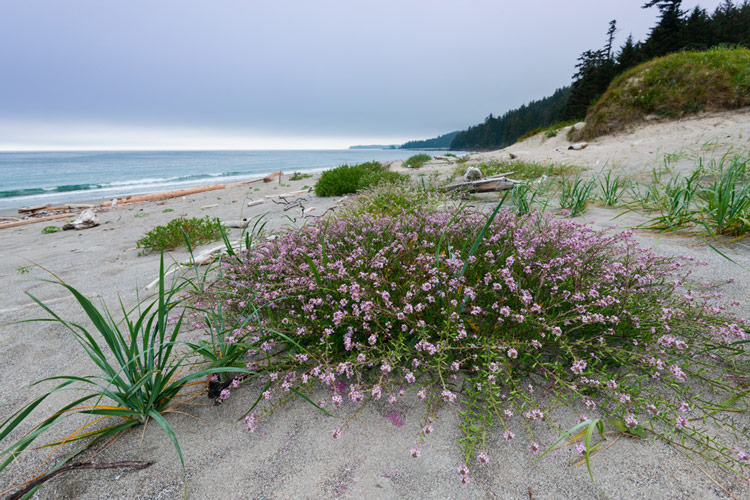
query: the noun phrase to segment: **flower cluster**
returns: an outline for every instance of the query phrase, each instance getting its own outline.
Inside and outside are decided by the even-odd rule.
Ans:
[[[683,270],[686,261],[665,258],[638,246],[629,232],[612,235],[566,220],[556,220],[537,214],[521,217],[502,211],[488,224],[487,214],[476,210],[447,210],[404,213],[399,216],[361,214],[318,222],[263,243],[225,263],[213,296],[222,309],[242,321],[251,302],[261,322],[250,322],[233,337],[234,345],[247,345],[247,355],[265,389],[266,410],[256,410],[247,422],[252,431],[278,400],[295,392],[312,395],[317,386],[328,388],[317,404],[341,411],[347,404],[362,405],[382,397],[392,405],[412,389],[426,406],[426,425],[410,455],[418,457],[437,407],[447,404],[465,404],[465,438],[460,441],[466,461],[459,470],[462,482],[469,482],[469,461],[488,462],[485,439],[489,426],[500,424],[508,441],[525,428],[531,453],[540,449],[533,435],[534,426],[545,424],[548,399],[576,403],[622,421],[625,428],[637,429],[647,420],[667,434],[689,426],[683,411],[685,401],[695,414],[708,399],[693,402],[696,388],[685,382],[700,371],[704,386],[717,394],[728,389],[723,380],[706,378],[706,369],[743,353],[734,343],[745,338],[745,322],[731,317],[717,295],[688,287]],[[737,465],[737,454],[724,446],[724,456]],[[345,424],[332,433],[338,439]]]

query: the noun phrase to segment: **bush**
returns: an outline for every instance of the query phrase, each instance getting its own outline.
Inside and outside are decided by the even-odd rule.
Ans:
[[[490,427],[498,426],[509,440],[524,429],[532,452],[540,450],[533,433],[538,425],[554,425],[547,413],[552,408],[568,408],[592,430],[608,419],[614,427],[632,435],[653,435],[700,454],[747,479],[749,466],[743,453],[708,435],[701,425],[711,421],[729,431],[736,446],[748,447],[750,432],[724,414],[744,404],[746,359],[742,346],[746,336],[744,322],[732,319],[713,294],[685,288],[680,262],[640,248],[629,233],[611,236],[567,220],[554,220],[535,214],[519,218],[509,212],[463,211],[414,212],[393,217],[365,215],[321,221],[258,246],[222,267],[224,279],[216,283],[216,306],[241,318],[250,300],[264,325],[243,331],[245,342],[254,343],[247,368],[261,373],[264,395],[249,411],[246,422],[250,432],[292,393],[323,396],[317,404],[346,410],[332,436],[337,438],[362,405],[383,398],[394,403],[410,392],[425,403],[424,426],[411,453],[417,457],[441,405],[461,406],[461,482],[469,481],[470,463],[487,461],[490,452],[484,447]],[[597,447],[587,434],[585,449]],[[587,418],[582,412],[599,414],[602,418]]]
[[[353,193],[382,182],[392,182],[408,179],[408,176],[389,171],[388,168],[379,163],[374,161],[351,166],[346,164],[324,172],[314,186],[315,194],[322,197],[337,196]]]
[[[193,217],[188,219],[182,218],[172,220],[165,226],[158,226],[145,234],[143,238],[137,241],[137,248],[142,248],[141,254],[144,255],[154,251],[170,250],[185,245],[186,239],[190,246],[197,245],[221,239],[221,223],[219,219],[207,216],[201,219]]]
[[[422,153],[420,154],[414,155],[408,158],[403,164],[404,167],[411,168],[419,168],[432,159],[430,155]]]

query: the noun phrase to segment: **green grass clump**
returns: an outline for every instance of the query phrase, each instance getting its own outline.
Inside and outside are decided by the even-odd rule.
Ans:
[[[408,158],[403,164],[404,167],[411,168],[419,168],[432,159],[430,155],[422,153],[420,154],[414,155]]]
[[[573,217],[584,213],[593,196],[593,190],[595,186],[595,182],[593,179],[585,180],[578,175],[573,179],[564,178],[561,180],[560,207],[570,211],[570,216]]]
[[[720,159],[704,163],[703,159],[699,158],[697,167],[690,173],[684,174],[667,169],[663,171],[654,170],[650,184],[643,191],[639,186],[633,187],[633,203],[646,210],[660,213],[649,220],[648,227],[661,230],[700,229],[707,235],[746,236],[750,230],[750,159],[742,155],[734,156],[726,155]]]
[[[664,117],[676,117],[702,111],[717,111],[750,106],[750,50],[742,48],[716,48],[705,52],[687,51],[673,54],[644,63],[623,73],[612,82],[603,96],[589,109],[583,134],[583,139],[589,139],[621,130],[628,125],[644,120],[649,114]]]
[[[373,161],[356,165],[349,165],[345,164],[324,172],[314,186],[315,194],[322,197],[337,196],[353,193],[382,182],[394,182],[409,179],[406,175],[389,171],[387,167],[378,162]]]
[[[301,180],[312,177],[312,174],[299,172],[294,172],[289,178],[290,181],[296,181]]]
[[[577,174],[583,171],[583,168],[575,165],[549,164],[519,161],[488,161],[473,165],[480,169],[485,177],[489,177],[504,173],[513,172],[512,179],[535,179],[546,175],[549,177]],[[463,164],[456,167],[455,174],[462,177],[468,166]]]
[[[547,138],[551,138],[557,136],[561,129],[568,126],[575,125],[577,122],[577,120],[570,120],[568,121],[558,122],[548,126],[544,126],[535,128],[525,133],[518,138],[516,142],[520,142],[524,140],[534,136],[544,131]]]
[[[174,219],[165,226],[158,226],[147,233],[137,243],[137,248],[142,248],[141,255],[147,254],[153,251],[161,251],[173,249],[183,245],[187,242],[192,246],[221,239],[221,224],[219,219],[207,216],[203,218]]]
[[[404,181],[404,182],[385,183],[369,188],[358,195],[342,212],[342,216],[358,216],[364,214],[369,214],[376,217],[383,216],[396,216],[400,214],[411,213],[418,211],[433,211],[440,205],[449,201],[449,197],[438,189],[436,183],[429,180],[420,179],[419,182]]]
[[[46,226],[42,229],[42,233],[45,234],[50,234],[58,232],[61,229],[57,226],[51,225],[53,226]]]

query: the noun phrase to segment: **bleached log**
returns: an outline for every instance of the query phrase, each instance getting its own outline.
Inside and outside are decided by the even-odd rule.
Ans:
[[[75,214],[66,213],[64,214],[59,214],[43,217],[38,218],[26,219],[8,223],[0,224],[0,229],[5,229],[10,228],[42,222],[45,222],[63,218],[69,218]]]
[[[445,186],[444,189],[449,191],[460,190],[465,190],[471,192],[490,192],[508,190],[513,188],[516,183],[512,180],[502,177],[494,177],[492,178],[468,182],[458,183]]]

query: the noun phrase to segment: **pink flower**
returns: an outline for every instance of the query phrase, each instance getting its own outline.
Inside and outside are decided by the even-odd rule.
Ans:
[[[574,374],[581,375],[585,369],[586,369],[587,365],[586,361],[582,360],[579,360],[575,361],[570,369]]]
[[[339,427],[332,432],[332,435],[333,439],[339,439],[341,435],[341,430]]]
[[[448,402],[454,402],[456,399],[456,395],[451,392],[447,390],[443,390],[441,394],[443,401]]]
[[[511,441],[515,436],[515,435],[512,431],[508,430],[507,429],[504,433],[504,437],[506,441]]]
[[[483,465],[488,463],[489,461],[489,457],[486,451],[487,450],[482,450],[477,456],[477,460]]]
[[[538,453],[540,449],[540,445],[536,441],[532,441],[529,446],[529,451],[530,449],[531,453],[536,454]]]
[[[514,348],[510,348],[507,352],[507,356],[512,359],[516,359],[518,355],[518,353],[516,349]]]
[[[419,448],[413,447],[410,450],[412,458],[418,458],[421,456],[421,452]]]

